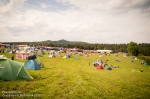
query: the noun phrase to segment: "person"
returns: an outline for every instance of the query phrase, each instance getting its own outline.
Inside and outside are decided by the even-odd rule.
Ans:
[[[32,58],[33,60],[37,58],[36,55],[33,55]]]
[[[0,54],[2,50],[2,49],[0,46]]]
[[[14,55],[12,55],[12,60],[14,60]]]
[[[101,64],[102,66],[103,62],[101,59]]]
[[[15,53],[15,49],[13,47],[12,51],[13,55]]]
[[[2,53],[4,53],[4,49],[2,49]]]

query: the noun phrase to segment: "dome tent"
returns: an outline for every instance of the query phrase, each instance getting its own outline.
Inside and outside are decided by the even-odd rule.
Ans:
[[[25,68],[31,70],[40,70],[41,68],[37,63],[35,60],[27,60],[25,63]]]
[[[36,63],[42,68],[44,67],[44,65],[42,61],[38,59],[35,59]]]
[[[93,62],[94,67],[97,67],[101,65],[102,64],[102,60],[97,60]]]
[[[111,67],[107,67],[106,70],[112,70],[112,68]]]
[[[23,65],[23,63],[15,61],[8,59],[3,55],[0,55],[0,79],[7,80],[18,80],[23,79],[28,80],[32,80],[33,78],[28,74]]]
[[[44,67],[44,66],[43,62],[35,57],[35,58],[30,59],[25,62],[25,68],[31,70],[39,70]]]
[[[100,66],[97,67],[98,70],[104,70],[104,67],[100,65]]]
[[[50,54],[49,57],[54,58],[56,56],[54,54]]]

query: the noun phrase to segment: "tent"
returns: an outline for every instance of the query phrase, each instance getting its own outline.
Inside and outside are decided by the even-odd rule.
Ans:
[[[9,52],[11,55],[13,53],[11,49]]]
[[[44,65],[42,61],[38,59],[35,59],[36,63],[42,68],[44,67]]]
[[[121,62],[120,61],[116,59],[115,61],[117,62]]]
[[[43,50],[41,49],[40,50],[39,49],[37,53],[39,54],[37,55],[41,55],[45,54]]]
[[[70,55],[68,53],[67,55],[62,58],[70,58]]]
[[[102,64],[102,60],[97,60],[93,62],[93,65],[97,67],[98,66]]]
[[[97,69],[102,70],[104,70],[103,66],[98,66]]]
[[[66,56],[62,57],[65,58],[69,58]]]
[[[112,68],[111,67],[107,67],[106,70],[112,70]]]
[[[39,64],[38,66],[38,63],[34,60],[27,60],[25,63],[25,67],[26,69],[35,70],[40,70],[41,68]]]
[[[49,57],[54,58],[55,57],[54,54],[50,54]]]
[[[148,64],[144,63],[144,67],[145,66]]]
[[[78,60],[78,57],[74,57],[74,60]]]
[[[3,55],[0,55],[0,79],[7,80],[18,80],[19,79],[32,80],[33,78],[28,74],[23,65],[23,63],[15,61],[8,59]]]
[[[89,54],[85,54],[85,57],[89,57]]]
[[[79,53],[78,56],[83,56],[83,54],[81,53]]]
[[[24,60],[28,59],[29,53],[22,51],[20,52],[16,52],[16,59],[26,59]]]

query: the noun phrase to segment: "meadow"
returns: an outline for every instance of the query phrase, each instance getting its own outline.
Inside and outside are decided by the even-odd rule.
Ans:
[[[0,98],[21,99],[34,99],[32,98],[39,99],[149,99],[150,97],[150,70],[149,65],[145,66],[141,64],[142,60],[138,61],[131,62],[132,58],[130,57],[123,57],[122,54],[118,54],[118,55],[117,59],[121,61],[120,62],[116,62],[116,54],[112,54],[105,56],[99,57],[98,54],[92,55],[89,56],[89,57],[74,55],[70,58],[66,59],[64,59],[60,56],[56,56],[55,58],[49,58],[47,54],[43,55],[43,57],[36,57],[39,59],[43,62],[45,67],[40,70],[27,70],[30,75],[35,79],[31,80],[26,80],[8,81],[0,80]],[[107,63],[108,65],[112,65],[119,66],[119,68],[112,68],[114,69],[110,71],[108,70],[99,70],[94,67],[92,63],[94,61],[99,59],[105,61],[105,59],[108,59]],[[18,91],[23,94],[29,95],[29,96],[9,97],[3,97],[2,94],[3,91]],[[6,55],[10,59],[12,55],[8,53],[3,54]],[[27,60],[19,60],[15,59],[17,61],[24,62]],[[78,57],[78,61],[74,59],[75,56]],[[140,69],[144,69],[144,72],[140,72]],[[30,96],[31,95],[35,95],[34,96]]]

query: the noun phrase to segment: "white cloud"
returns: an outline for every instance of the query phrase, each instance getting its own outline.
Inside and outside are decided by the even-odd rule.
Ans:
[[[46,4],[44,1],[39,7],[35,6],[29,9],[27,5],[32,6],[23,0],[17,0],[19,1],[14,0],[6,4],[2,2],[0,4],[0,41],[32,41],[51,40],[55,40],[64,39],[74,41],[85,41],[95,43],[127,43],[131,41],[142,42],[150,42],[149,38],[150,32],[149,28],[150,26],[150,4],[149,0],[112,0],[108,1],[104,0],[57,0],[58,3],[62,3],[62,5],[74,5],[79,9],[69,9],[62,11],[56,12],[52,11],[48,12],[44,12],[39,8],[48,8],[49,5],[53,6],[53,4]],[[19,9],[23,9],[23,13],[22,10]]]
[[[47,8],[48,6],[44,3],[42,3],[41,6],[41,8]]]
[[[8,2],[7,4],[8,5],[6,5],[1,2],[0,11],[0,13],[5,15],[8,14],[9,16],[9,14],[14,12],[18,10],[18,8],[27,0],[10,0],[9,4]]]

